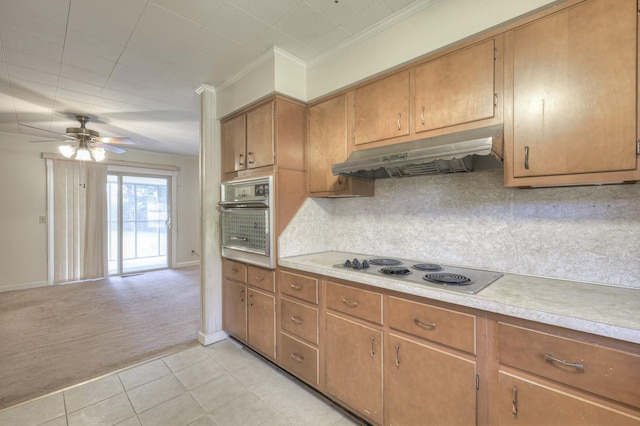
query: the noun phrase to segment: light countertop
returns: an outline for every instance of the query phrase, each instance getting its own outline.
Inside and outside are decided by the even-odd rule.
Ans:
[[[383,277],[332,267],[350,258],[368,259],[376,256],[364,254],[331,251],[283,258],[278,259],[279,265],[303,271],[351,281],[400,292],[486,311],[557,326],[640,344],[640,290],[532,276],[505,273],[502,277],[478,293],[473,295],[420,285],[396,278]]]

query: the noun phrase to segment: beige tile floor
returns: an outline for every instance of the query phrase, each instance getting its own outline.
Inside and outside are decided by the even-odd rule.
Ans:
[[[270,426],[307,425],[348,426],[356,423],[305,387],[232,340],[225,340],[206,347],[198,346],[90,381],[5,410],[0,411],[0,426],[21,426],[40,425],[53,426],[118,425],[122,426],[145,425],[241,426],[258,425]]]

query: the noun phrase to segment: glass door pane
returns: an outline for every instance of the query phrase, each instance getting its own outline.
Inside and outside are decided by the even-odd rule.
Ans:
[[[120,195],[119,186],[119,176],[115,175],[109,174],[107,178],[107,187],[108,207],[107,217],[108,223],[108,275],[114,275],[119,274],[120,269],[119,262],[120,257],[119,254],[120,250],[119,247],[120,235],[119,228],[120,204],[119,199]]]

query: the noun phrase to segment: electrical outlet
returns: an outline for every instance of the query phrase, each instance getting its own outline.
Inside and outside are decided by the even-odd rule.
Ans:
[[[39,223],[41,224],[45,224],[47,223],[47,219],[46,216],[39,216]]]

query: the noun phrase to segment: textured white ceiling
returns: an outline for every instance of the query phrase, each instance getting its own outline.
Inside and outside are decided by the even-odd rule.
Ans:
[[[199,140],[199,102],[195,90],[204,83],[215,87],[255,61],[274,45],[304,61],[311,61],[386,20],[405,8],[426,2],[422,0],[74,0],[0,0],[0,131],[44,137],[53,136],[19,125],[24,124],[62,133],[69,127],[76,127],[75,114],[87,115],[92,119],[87,127],[99,131],[102,136],[125,136],[136,140],[138,149],[184,155],[197,155]]]

